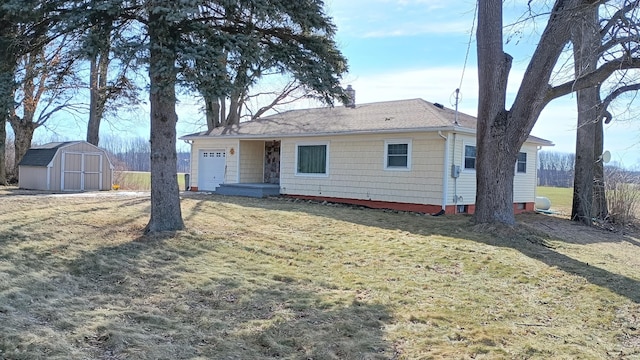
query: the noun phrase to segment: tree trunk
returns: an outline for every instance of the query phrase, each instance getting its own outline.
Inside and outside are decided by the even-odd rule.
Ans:
[[[1,115],[0,116],[0,185],[7,185],[6,168],[6,139],[7,135],[6,130],[6,117]]]
[[[36,127],[33,122],[20,123],[22,122],[12,122],[12,128],[14,132],[15,136],[14,143],[15,154],[14,171],[16,178],[18,177],[18,165],[24,156],[31,146],[34,132]]]
[[[220,118],[220,111],[221,109],[218,97],[210,98],[204,97],[205,105],[205,109],[207,124],[207,130],[210,131],[220,126],[221,125]]]
[[[592,218],[594,186],[594,168],[598,156],[595,149],[596,141],[597,123],[601,121],[599,107],[601,102],[598,86],[577,91],[577,99],[578,119],[576,137],[576,154],[573,199],[571,219],[588,225],[592,225]],[[599,55],[598,51],[601,41],[599,30],[597,7],[586,7],[576,18],[576,24],[572,29],[572,37],[576,79],[586,73],[592,72],[597,66]]]
[[[502,45],[502,0],[478,0],[478,20],[477,41],[479,84],[476,175],[477,179],[475,219],[476,223],[500,223],[510,225],[515,223],[513,208],[513,179],[517,155],[546,104],[551,100],[551,87],[549,81],[553,70],[558,59],[569,39],[572,15],[581,0],[556,0],[543,33],[526,70],[520,87],[510,111],[505,111],[506,88],[507,80],[512,58],[504,53]]]
[[[86,141],[98,147],[99,139],[99,135],[100,119],[98,115],[97,105],[98,103],[98,56],[93,56],[90,61],[90,103],[89,118],[87,126],[87,134]]]
[[[16,61],[11,62],[11,56],[3,50],[4,55],[0,59],[0,185],[7,185],[6,152],[6,138],[7,140],[6,126],[10,117],[13,113],[14,107],[14,101],[15,85],[14,74]],[[5,42],[0,41],[0,45]]]
[[[477,140],[476,183],[477,187],[475,219],[476,223],[489,223],[496,222],[511,224],[515,223],[513,208],[513,181],[517,152],[508,151],[497,138],[502,138],[506,130],[508,115],[505,106],[507,81],[512,58],[503,52],[502,37],[502,0],[479,1],[477,42],[480,97],[478,107]]]
[[[239,123],[239,114],[238,116],[239,108],[239,96],[233,92],[230,98],[230,101],[228,113],[226,119],[224,123],[224,126],[234,125]]]
[[[593,101],[597,101],[597,89],[588,89],[579,91],[577,95],[578,109],[578,125],[576,139],[576,153],[572,209],[571,220],[582,222],[587,225],[591,225],[592,217],[594,168],[595,161],[594,157],[595,129],[596,125],[593,121],[594,112],[598,112],[592,108]]]
[[[104,39],[102,44],[103,48],[98,51],[91,59],[90,64],[90,108],[89,119],[87,127],[87,142],[97,146],[99,145],[99,132],[102,118],[103,118],[107,96],[106,91],[108,71],[110,46],[111,46],[109,38],[110,34],[105,34],[106,39]]]
[[[597,161],[594,167],[594,181],[593,204],[593,213],[596,218],[600,220],[606,220],[608,217],[608,207],[605,189],[604,168],[604,164],[600,157],[603,152],[603,121],[601,118],[596,124],[595,142],[594,151],[594,157],[601,160]]]
[[[172,7],[172,0],[155,0],[148,3],[148,10],[149,18],[148,29],[150,44],[149,74],[150,80],[150,93],[151,153],[150,157],[151,167],[151,213],[150,220],[145,229],[145,233],[181,230],[184,226],[181,213],[179,191],[177,180],[176,125],[177,121],[175,88],[176,80],[176,47],[179,32],[171,26],[168,12]]]

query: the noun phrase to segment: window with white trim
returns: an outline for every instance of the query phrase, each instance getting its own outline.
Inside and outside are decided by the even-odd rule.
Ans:
[[[328,143],[324,143],[308,144],[300,144],[296,145],[296,174],[301,175],[328,175]]]
[[[476,169],[476,146],[469,145],[465,145],[464,148],[464,169]]]
[[[517,161],[516,168],[517,173],[526,173],[527,161],[527,153],[523,152],[519,152]]]
[[[385,159],[385,169],[390,170],[410,170],[411,166],[411,140],[402,139],[404,140],[385,140],[385,153],[384,155]]]

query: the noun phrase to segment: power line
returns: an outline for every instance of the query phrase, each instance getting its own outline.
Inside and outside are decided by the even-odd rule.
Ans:
[[[469,39],[465,57],[462,73],[459,87],[458,88],[459,90],[462,86],[463,81],[466,68],[470,51],[471,43],[472,43],[475,26],[475,25],[477,18],[478,7],[478,3],[477,0],[475,4],[474,15],[473,20],[469,36]]]

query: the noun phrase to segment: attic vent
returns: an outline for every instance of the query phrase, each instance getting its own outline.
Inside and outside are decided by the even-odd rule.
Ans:
[[[433,103],[434,106],[440,109],[444,109],[444,106],[442,104],[438,103]]]

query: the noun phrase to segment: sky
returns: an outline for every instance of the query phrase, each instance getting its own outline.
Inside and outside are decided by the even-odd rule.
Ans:
[[[356,89],[356,101],[360,103],[411,98],[420,98],[452,107],[455,103],[454,91],[460,87],[461,98],[459,105],[460,111],[473,115],[477,114],[478,89],[475,32],[474,22],[475,0],[327,0],[328,11],[338,27],[337,40],[342,51],[349,60],[350,73],[344,79]],[[555,100],[546,107],[531,134],[552,141],[556,146],[544,150],[564,152],[575,152],[576,123],[577,119],[575,96],[571,95]],[[633,121],[625,103],[620,103],[615,109],[619,120],[605,126],[605,149],[611,152],[613,161],[617,161],[627,167],[640,166],[640,119]],[[544,24],[529,21],[517,26],[508,26],[505,30],[505,50],[514,57],[508,88],[508,109],[513,99]],[[505,2],[505,25],[513,24],[526,13],[525,1],[510,1]],[[562,80],[563,74],[559,73],[555,80]]]
[[[459,108],[461,112],[476,116],[478,95],[475,32],[475,0],[325,0],[327,14],[332,17],[338,29],[336,39],[339,47],[348,60],[349,73],[344,76],[344,86],[351,85],[356,89],[356,102],[360,103],[417,98],[440,103],[453,109],[455,102],[455,89],[460,88]],[[526,2],[521,0],[505,0],[505,25],[516,24],[505,28],[505,50],[514,57],[508,88],[508,108],[517,90],[522,76],[544,25],[541,21],[518,21],[526,11]],[[531,134],[552,141],[556,146],[544,150],[563,152],[575,152],[576,114],[575,97],[571,95],[553,101],[545,108]],[[626,104],[618,104],[617,120],[605,126],[605,149],[611,152],[613,160],[627,167],[640,167],[640,120],[634,122]],[[121,117],[129,120],[106,125],[103,130],[111,136],[148,136],[148,106],[144,106]],[[178,136],[201,130],[204,122],[199,101],[194,98],[182,96],[178,111],[179,119]],[[83,122],[79,121],[69,126],[52,126],[36,133],[36,138],[84,138]],[[301,103],[296,106],[304,107],[310,104]],[[560,73],[556,78],[561,80],[564,75]]]

